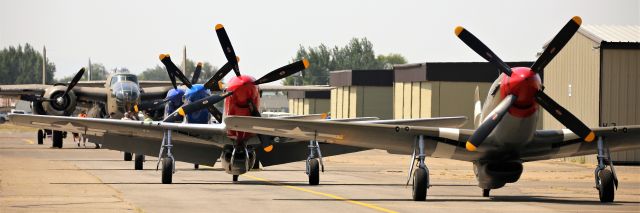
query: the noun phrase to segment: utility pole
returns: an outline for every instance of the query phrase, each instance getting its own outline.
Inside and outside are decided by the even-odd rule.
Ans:
[[[89,57],[88,64],[88,75],[87,80],[90,81],[91,81],[91,77],[92,67],[91,59]]]
[[[43,60],[42,71],[42,84],[45,85],[46,85],[46,63],[47,65],[46,56],[46,48],[47,47],[43,46],[43,58],[42,62]]]

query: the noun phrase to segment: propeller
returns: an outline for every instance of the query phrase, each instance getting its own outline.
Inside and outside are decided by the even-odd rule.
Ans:
[[[74,77],[69,83],[66,90],[63,95],[62,97],[66,97],[67,93],[72,90],[82,77],[85,71],[85,68],[83,67],[78,71]]]
[[[223,115],[221,111],[220,111],[214,106],[212,105],[207,108],[210,114],[215,118],[218,123],[222,123],[222,119]]]
[[[204,87],[207,88],[212,91],[221,91],[222,87],[220,81],[231,71],[233,67],[232,63],[228,62],[227,62],[204,84]],[[236,61],[239,62],[240,58],[236,56]]]
[[[533,97],[537,103],[561,123],[587,142],[592,142],[595,138],[595,133],[574,115],[542,91],[544,87],[540,86]],[[560,51],[565,46],[580,27],[582,20],[579,16],[574,16],[567,23],[551,41],[547,46],[544,51],[529,70],[539,74],[543,72],[544,68]],[[474,151],[487,137],[506,113],[511,105],[518,99],[513,95],[508,95],[491,113],[468,140],[466,144],[467,150]],[[466,44],[477,53],[488,61],[493,64],[504,73],[511,77],[512,69],[496,56],[494,53],[472,34],[462,27],[458,26],[455,30],[455,34]]]
[[[177,121],[183,118],[186,114],[200,110],[212,106],[216,103],[221,101],[225,98],[232,94],[232,92],[228,92],[218,95],[212,95],[194,102],[190,103],[179,108],[175,111],[166,117],[163,121],[168,122],[172,122]]]
[[[191,83],[187,78],[173,62],[172,62],[169,54],[160,54],[159,58],[160,58],[161,61],[165,66],[174,86],[174,88],[178,88],[176,86],[175,79],[173,78],[177,77],[183,84],[189,88],[193,87]]]
[[[271,152],[273,149],[272,137],[266,135],[258,134],[256,135],[261,143],[262,146],[264,151],[267,152]],[[257,117],[261,117],[261,115],[259,111],[254,104],[250,99],[248,103],[249,104],[249,108],[251,115],[252,116]]]
[[[196,84],[197,84],[198,81],[201,73],[202,67],[202,63],[200,62],[198,62],[192,75],[192,78],[191,83]]]
[[[220,43],[226,58],[229,63],[231,63],[232,68],[237,77],[241,75],[239,70],[238,61],[231,43],[229,38],[223,25],[222,24],[218,24],[215,26],[215,30]]]
[[[508,110],[516,100],[516,97],[513,95],[509,95],[502,100],[499,105],[496,106],[493,110],[481,124],[474,132],[466,142],[466,149],[470,151],[475,151],[480,144],[485,140],[494,129],[501,120]]]

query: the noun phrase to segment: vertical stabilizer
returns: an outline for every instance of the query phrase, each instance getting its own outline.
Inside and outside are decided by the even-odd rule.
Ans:
[[[479,88],[480,87],[476,86],[474,97],[474,127],[477,128],[479,127],[483,119],[482,118],[482,105],[480,99],[479,92]]]

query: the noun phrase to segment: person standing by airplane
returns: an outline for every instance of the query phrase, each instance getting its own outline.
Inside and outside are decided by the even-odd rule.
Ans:
[[[86,140],[83,140],[84,138],[84,136],[81,140],[79,133],[73,133],[73,138],[75,143],[77,139],[77,146],[80,147],[80,142],[82,139],[83,141],[83,144],[86,148]],[[86,112],[83,110],[78,115],[79,118],[86,118],[87,116]]]

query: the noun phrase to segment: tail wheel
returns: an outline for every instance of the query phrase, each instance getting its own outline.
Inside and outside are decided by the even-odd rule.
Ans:
[[[611,171],[612,170],[605,169],[600,171],[598,175],[600,180],[599,189],[599,198],[601,202],[613,202],[614,200],[615,189],[613,175]]]
[[[419,168],[417,169],[416,169],[414,174],[413,193],[413,200],[416,201],[425,201],[426,199],[429,179],[427,171],[423,168]]]
[[[51,145],[55,148],[62,148],[63,144],[63,132],[59,131],[53,131],[52,135],[52,139],[53,145]]]
[[[171,184],[172,182],[173,168],[174,168],[172,159],[168,157],[164,157],[166,158],[163,158],[162,169],[162,183],[165,184]]]
[[[134,165],[136,171],[137,170],[143,170],[143,164],[145,160],[144,155],[140,154],[135,154],[135,163],[134,161],[135,167]]]
[[[38,129],[37,136],[37,141],[39,145],[42,145],[43,143],[44,137],[45,139],[44,131],[40,129],[39,131]]]
[[[309,185],[319,185],[319,164],[318,159],[311,159],[309,163],[310,166],[309,171],[308,177],[309,179]]]

